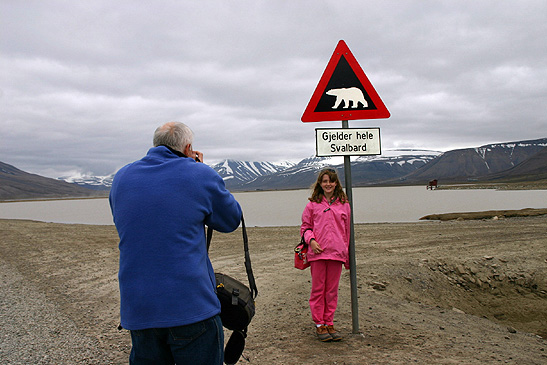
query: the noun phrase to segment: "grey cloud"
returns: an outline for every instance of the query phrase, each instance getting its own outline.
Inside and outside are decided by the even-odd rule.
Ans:
[[[381,128],[383,149],[416,147],[444,150],[490,143],[547,137],[544,100],[547,90],[547,53],[544,36],[547,32],[547,4],[542,1],[384,1],[380,2],[334,1],[260,2],[247,0],[234,2],[154,1],[137,3],[128,1],[67,2],[63,1],[2,2],[0,6],[1,22],[5,30],[0,35],[0,135],[0,160],[29,171],[55,177],[67,171],[107,174],[147,153],[155,127],[169,120],[185,121],[196,133],[195,147],[205,152],[207,161],[217,162],[225,158],[273,161],[302,159],[315,154],[314,128],[339,128],[340,122],[301,123],[301,116],[339,39],[344,39],[392,114],[390,119],[350,121],[350,126]]]

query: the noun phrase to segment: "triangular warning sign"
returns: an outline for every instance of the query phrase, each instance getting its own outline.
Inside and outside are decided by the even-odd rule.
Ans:
[[[386,107],[344,41],[340,40],[301,118],[302,122],[336,121],[362,119],[390,118],[390,114]]]

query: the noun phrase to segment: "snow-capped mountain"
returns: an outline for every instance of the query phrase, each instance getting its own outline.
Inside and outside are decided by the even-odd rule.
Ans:
[[[503,176],[503,172],[516,166],[530,158],[547,146],[547,138],[535,140],[494,144],[473,148],[443,152],[427,150],[402,149],[384,150],[382,155],[351,157],[352,186],[366,186],[382,184],[420,184],[433,179],[455,182],[489,176]],[[276,163],[266,162],[226,160],[212,166],[224,180],[228,189],[235,191],[273,190],[282,189],[301,189],[310,187],[320,170],[326,167],[336,168],[343,183],[344,177],[344,157],[319,157],[311,156],[295,164],[290,162]],[[59,179],[97,190],[108,190],[111,186],[114,174],[106,176],[93,176],[81,175]]]
[[[297,163],[286,162],[274,163],[268,162],[225,160],[212,166],[224,180],[228,189],[233,191],[308,188],[313,182],[318,171],[326,167],[332,167],[339,170],[342,181],[344,157],[320,157],[310,156]],[[352,158],[352,173],[354,185],[367,185],[382,180],[399,177],[417,169],[442,153],[437,151],[407,150],[386,150],[382,156],[364,156]],[[82,174],[58,178],[61,180],[96,190],[109,190],[115,173],[105,176],[93,176]]]
[[[251,181],[257,178],[257,177],[272,174],[284,170],[294,165],[288,162],[277,164],[266,162],[261,162],[239,161],[229,159],[212,166],[213,169],[218,172],[221,177],[227,182],[232,180],[237,181]]]
[[[96,191],[92,190],[62,181],[26,172],[6,163],[0,162],[0,201],[5,201],[21,199],[52,199],[82,197],[91,197],[104,196],[103,192]]]
[[[64,181],[88,188],[94,190],[110,190],[115,173],[111,174],[106,176],[94,176],[83,174],[78,174],[71,176],[60,177],[57,179]]]
[[[444,182],[458,182],[470,180],[487,179],[491,176],[502,174],[535,156],[547,147],[547,138],[531,140],[507,143],[490,144],[475,148],[470,148],[447,151],[422,169],[418,170],[406,177],[408,182],[421,181],[421,182],[436,179],[443,179]],[[541,171],[546,172],[544,165],[536,164]],[[539,167],[543,166],[543,170]]]
[[[362,156],[352,159],[351,163],[352,169],[352,181],[354,186],[362,186],[371,185],[384,180],[400,178],[418,169],[441,154],[441,152],[435,151],[411,150],[389,150],[385,155],[375,156]],[[292,166],[271,174],[259,176],[250,181],[234,181],[226,182],[227,186],[233,190],[297,189],[307,188],[314,182],[318,172],[324,168],[329,167],[337,169],[340,179],[344,182],[344,157],[319,157],[311,156]]]

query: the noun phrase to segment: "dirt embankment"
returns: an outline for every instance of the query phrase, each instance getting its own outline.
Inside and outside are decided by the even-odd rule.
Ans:
[[[547,215],[547,209],[542,209],[527,208],[519,210],[494,210],[478,212],[449,213],[427,215],[419,219],[422,220],[439,220],[443,221],[454,220],[467,220],[490,219],[498,219],[520,217],[529,217]]]
[[[340,343],[321,343],[315,337],[307,303],[310,287],[310,273],[292,268],[292,250],[298,241],[298,227],[248,228],[252,261],[259,292],[256,315],[249,329],[249,334],[242,364],[360,364],[455,363],[478,364],[490,363],[541,364],[547,360],[547,215],[534,217],[462,220],[388,224],[360,224],[355,226],[358,302],[358,333],[353,334],[349,271],[343,271],[339,301],[335,324],[346,338]],[[113,226],[64,225],[26,221],[0,220],[0,263],[2,276],[0,307],[3,335],[0,341],[0,363],[73,364],[126,364],[131,343],[127,331],[118,331],[117,235]],[[245,281],[241,231],[228,234],[215,234],[210,253],[215,269]]]

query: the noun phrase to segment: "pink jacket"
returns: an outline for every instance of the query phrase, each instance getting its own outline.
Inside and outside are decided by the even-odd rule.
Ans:
[[[349,266],[349,254],[350,226],[351,222],[350,219],[351,211],[349,203],[341,204],[338,199],[330,205],[324,196],[321,203],[312,202],[308,202],[302,214],[302,223],[300,233],[308,244],[313,237],[316,240],[324,251],[318,255],[309,250],[308,253],[308,261],[323,260],[334,260],[343,262],[347,269]]]

